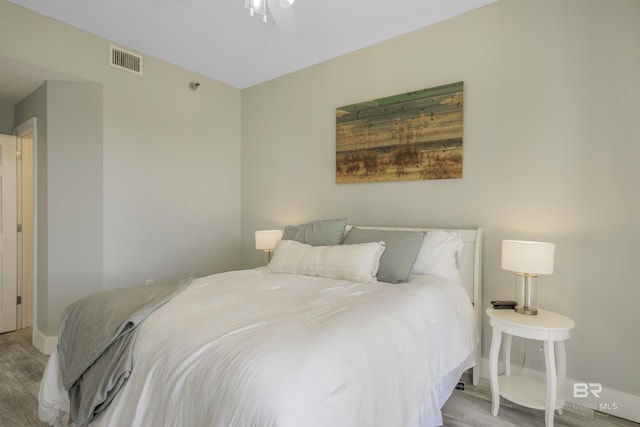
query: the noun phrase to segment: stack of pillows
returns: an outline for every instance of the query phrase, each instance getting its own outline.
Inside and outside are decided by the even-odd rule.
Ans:
[[[405,283],[411,274],[426,275],[434,275],[458,282],[462,282],[459,271],[458,258],[463,246],[462,239],[459,232],[446,230],[438,230],[426,232],[373,229],[353,227],[349,226],[347,218],[315,221],[295,226],[285,226],[282,240],[277,243],[274,255],[266,270],[273,273],[285,273],[324,277],[364,283],[371,283],[379,281],[391,283]]]

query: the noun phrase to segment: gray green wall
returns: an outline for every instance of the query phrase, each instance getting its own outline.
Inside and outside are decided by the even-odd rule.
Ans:
[[[640,299],[636,263],[640,237],[638,184],[640,180],[640,103],[640,2],[633,0],[540,1],[502,0],[466,14],[242,91],[242,230],[244,267],[261,265],[265,260],[253,245],[253,231],[316,219],[348,216],[354,224],[397,226],[483,227],[485,231],[483,273],[485,308],[493,298],[514,298],[514,274],[500,269],[501,239],[533,239],[557,243],[555,274],[539,278],[539,306],[572,317],[577,325],[567,346],[569,376],[640,397],[640,344],[636,305]],[[335,108],[348,104],[464,80],[464,178],[454,180],[335,185]],[[545,360],[534,344],[527,353],[527,367],[543,370]],[[483,355],[488,358],[491,330],[484,320]]]
[[[45,207],[38,210],[38,273],[36,286],[37,329],[47,335],[56,335],[60,314],[68,302],[102,290],[102,254],[103,250],[102,213],[102,90],[101,84],[48,81],[16,106],[16,123],[21,123],[32,117],[38,117],[38,147],[37,151],[38,205]]]
[[[13,129],[14,125],[14,106],[1,101],[0,99],[0,134],[12,134]]]
[[[58,74],[63,73],[91,83],[86,85],[49,81],[16,106],[16,125],[33,115],[38,118],[38,273],[37,294],[38,332],[50,337],[55,335],[63,307],[95,290],[142,284],[149,278],[157,283],[172,282],[184,277],[205,275],[240,267],[240,91],[197,74],[145,55],[143,77],[113,68],[107,63],[109,41],[29,11],[4,0],[0,1],[0,56]],[[201,82],[198,92],[189,90],[191,80]]]

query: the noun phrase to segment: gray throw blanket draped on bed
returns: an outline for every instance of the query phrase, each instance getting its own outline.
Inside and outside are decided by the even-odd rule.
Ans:
[[[133,362],[132,357],[137,327],[145,318],[188,286],[192,278],[175,285],[152,285],[118,289],[89,296],[68,306],[63,313],[59,331],[58,351],[62,370],[62,383],[69,392],[70,404],[70,419],[79,427],[85,426],[98,414],[105,409],[129,377]]]

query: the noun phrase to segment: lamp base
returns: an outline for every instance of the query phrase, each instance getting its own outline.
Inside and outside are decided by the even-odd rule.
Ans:
[[[537,311],[538,312],[536,308],[519,306],[516,306],[514,309],[517,313],[525,315],[537,315]]]
[[[536,284],[537,280],[537,275],[525,273],[516,273],[516,299],[517,303],[515,310],[517,313],[525,315],[537,315],[537,309],[535,308],[537,304],[537,288]]]

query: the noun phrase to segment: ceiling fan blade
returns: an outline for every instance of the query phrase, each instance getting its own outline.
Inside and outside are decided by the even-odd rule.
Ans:
[[[291,6],[292,2],[282,2],[282,0],[267,0],[268,8],[276,24],[284,35],[291,35],[297,32],[297,25],[293,9]],[[284,3],[286,7],[282,7]]]

